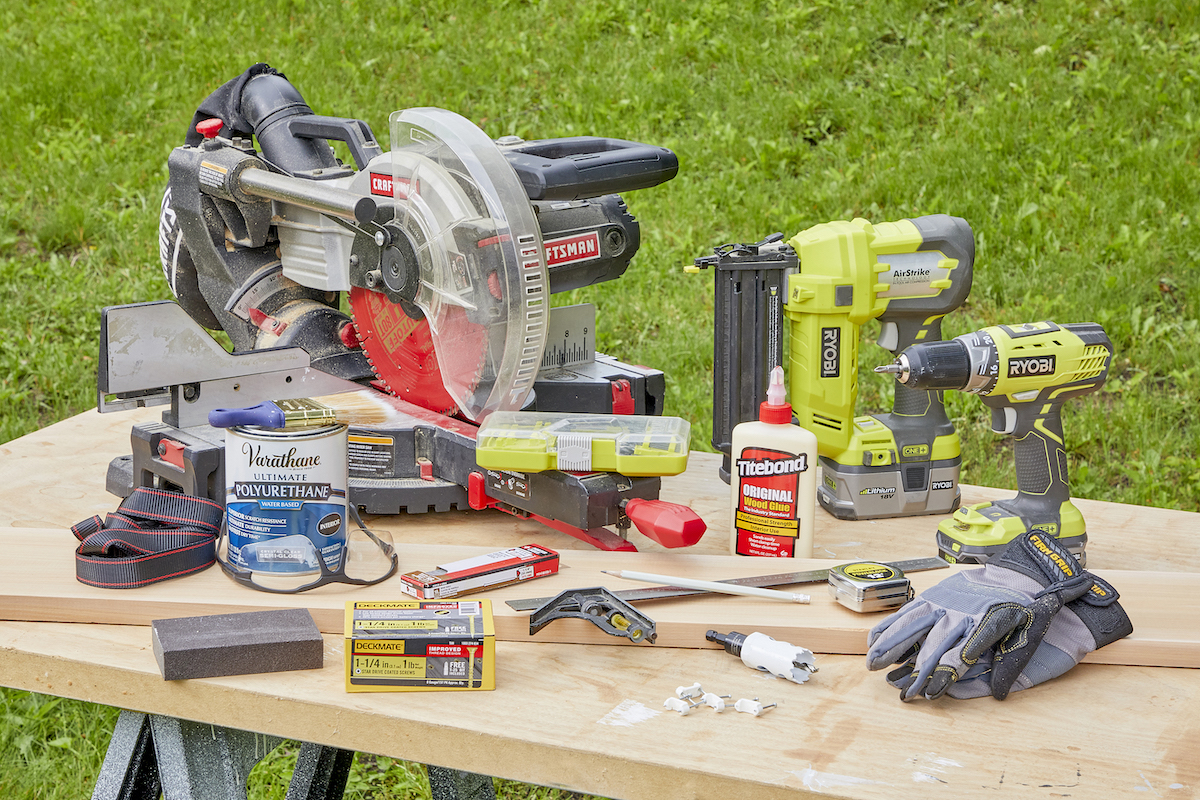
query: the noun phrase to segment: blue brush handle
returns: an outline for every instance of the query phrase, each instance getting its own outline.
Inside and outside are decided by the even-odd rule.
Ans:
[[[211,426],[218,428],[230,428],[236,426],[249,425],[273,428],[283,428],[285,424],[285,414],[274,402],[265,401],[254,406],[242,408],[224,409],[215,409],[209,412],[208,421]]]

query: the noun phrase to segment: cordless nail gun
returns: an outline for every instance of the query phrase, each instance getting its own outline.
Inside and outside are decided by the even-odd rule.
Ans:
[[[959,506],[960,442],[945,413],[940,393],[922,393],[897,384],[892,412],[857,417],[859,328],[872,319],[881,321],[880,345],[894,354],[916,342],[941,341],[941,318],[963,304],[973,282],[974,234],[964,219],[943,214],[874,225],[862,219],[819,224],[783,242],[776,235],[753,245],[726,245],[694,263],[697,268],[713,267],[718,274],[713,444],[728,455],[728,443],[721,438],[763,399],[769,371],[787,350],[790,400],[800,425],[817,435],[823,476],[817,499],[828,512],[843,520],[951,513]],[[772,303],[780,303],[791,334],[786,337],[769,323],[780,318]],[[740,304],[754,308],[753,314],[724,311],[731,324],[721,326],[722,311]],[[776,274],[787,282],[784,293],[774,288],[782,281],[758,278]],[[762,320],[760,330],[747,333],[749,319]]]
[[[892,364],[877,367],[875,371],[895,373],[898,384],[911,390],[937,393],[950,388],[977,394],[991,410],[993,431],[1013,436],[1018,490],[1016,497],[962,508],[939,525],[937,536],[939,554],[950,563],[982,563],[1006,547],[1016,537],[1035,527],[1057,537],[1084,565],[1087,536],[1083,516],[1071,500],[1061,415],[1063,402],[1098,391],[1106,380],[1114,348],[1102,327],[1096,323],[1063,324],[1040,322],[1009,326],[993,326],[943,342],[917,344],[902,351]]]

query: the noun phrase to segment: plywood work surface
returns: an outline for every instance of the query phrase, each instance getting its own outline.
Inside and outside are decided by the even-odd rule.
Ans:
[[[379,517],[370,523],[392,532],[405,572],[446,560],[536,541],[563,553],[562,574],[493,592],[499,632],[496,691],[349,695],[343,691],[341,637],[327,632],[324,669],[164,683],[151,653],[149,618],[299,605],[312,608],[324,631],[339,631],[344,599],[398,598],[390,583],[352,592],[329,587],[299,597],[279,598],[237,586],[217,570],[129,592],[92,589],[75,582],[70,524],[118,505],[103,487],[109,460],[129,452],[130,425],[159,418],[157,409],[108,415],[85,413],[0,447],[0,618],[0,665],[0,684],[620,798],[722,797],[973,798],[1009,793],[1024,797],[1200,796],[1200,670],[1087,662],[1057,680],[998,702],[990,700],[901,703],[882,675],[866,671],[861,654],[866,630],[879,616],[861,616],[832,604],[818,585],[810,607],[735,597],[658,601],[638,606],[659,625],[659,644],[633,645],[606,636],[585,622],[559,619],[530,640],[525,613],[510,612],[502,599],[547,595],[582,585],[634,588],[599,570],[634,569],[714,579],[789,571],[861,559],[891,560],[932,556],[937,517],[843,523],[818,510],[813,554],[824,561],[735,559],[726,554],[728,488],[715,477],[719,456],[694,453],[687,473],[663,480],[662,498],[691,505],[711,528],[698,547],[670,553],[634,531],[635,554],[602,554],[563,534],[492,511]],[[1089,566],[1115,583],[1137,628],[1135,636],[1092,655],[1089,662],[1182,664],[1196,659],[1199,514],[1081,500],[1089,531]],[[818,674],[798,686],[758,673],[701,640],[708,628],[765,632],[817,651]],[[677,687],[697,682],[708,691],[780,704],[760,717],[700,708],[685,717],[662,708]],[[966,504],[1013,494],[1009,491],[964,486]],[[911,574],[918,590],[950,573],[942,570]]]
[[[157,671],[147,629],[131,626],[0,623],[0,679],[7,685],[359,750],[630,800],[674,798],[929,798],[1194,797],[1200,780],[1195,744],[1200,737],[1200,671],[1082,664],[1046,689],[1017,693],[1002,703],[989,699],[903,704],[881,674],[866,672],[857,656],[818,656],[819,672],[802,686],[770,678],[717,651],[500,642],[497,647],[497,688],[490,692],[348,695],[342,692],[342,641],[327,635],[323,670],[164,683]],[[699,708],[685,717],[662,707],[678,686],[696,682],[715,693],[779,704],[761,716]]]

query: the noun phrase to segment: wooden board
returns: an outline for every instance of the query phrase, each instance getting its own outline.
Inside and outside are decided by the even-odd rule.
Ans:
[[[309,608],[323,633],[342,633],[344,603],[350,600],[403,600],[396,578],[373,587],[325,587],[299,595],[272,595],[238,585],[217,569],[132,590],[108,590],[83,585],[74,578],[73,552],[76,542],[68,531],[29,529],[21,532],[0,530],[0,550],[7,555],[0,565],[0,619],[11,620],[147,624],[153,619],[299,606]],[[656,622],[658,639],[653,647],[713,648],[705,639],[706,630],[761,632],[820,653],[865,654],[867,631],[884,615],[856,613],[834,602],[824,584],[801,589],[812,597],[810,606],[748,597],[712,596],[641,603],[640,610]],[[499,640],[632,645],[622,638],[612,637],[582,619],[556,619],[531,639],[528,629],[528,614],[511,610],[504,599],[552,596],[566,589],[599,586],[615,589],[643,586],[602,574],[601,570],[627,569],[712,580],[833,566],[834,561],[753,559],[685,553],[604,553],[593,551],[564,551],[560,574],[482,594],[494,600],[497,636]],[[1100,572],[1116,586],[1135,625],[1135,635],[1087,656],[1092,663],[1200,667],[1200,575],[1179,573],[1165,575],[1111,570]],[[481,553],[476,547],[401,544],[398,549],[402,571],[420,570]],[[957,567],[910,574],[917,592],[947,577]]]

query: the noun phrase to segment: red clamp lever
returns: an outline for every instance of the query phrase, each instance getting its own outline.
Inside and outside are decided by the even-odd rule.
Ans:
[[[160,439],[157,446],[157,450],[159,458],[167,463],[176,467],[182,471],[186,471],[185,458],[185,454],[186,446],[182,443],[165,437]]]
[[[707,530],[706,524],[690,507],[660,500],[646,500],[638,498],[633,498],[624,502],[623,510],[640,532],[665,547],[670,548],[688,547],[697,543]]]
[[[206,139],[211,139],[216,137],[224,126],[224,122],[218,118],[210,118],[201,122],[196,125],[196,131],[202,135]]]

